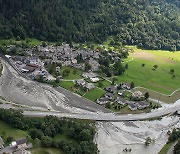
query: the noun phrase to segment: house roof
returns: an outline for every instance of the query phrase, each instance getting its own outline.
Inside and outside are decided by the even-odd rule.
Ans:
[[[98,82],[99,80],[99,78],[95,77],[89,79],[93,82]]]
[[[132,96],[135,97],[141,97],[142,96],[142,92],[138,91],[136,91],[132,93]]]
[[[97,100],[100,102],[105,102],[109,101],[109,99],[105,97],[102,97]]]
[[[130,88],[131,84],[129,83],[122,83],[122,85],[129,86]]]
[[[86,83],[84,79],[80,79],[75,81],[77,82],[75,83],[81,84],[85,84]]]
[[[122,99],[124,98],[118,97],[117,97],[116,101],[119,102],[127,103],[126,102],[126,100]]]
[[[27,66],[23,67],[23,69],[28,70],[32,72],[36,69],[35,68],[30,66]]]
[[[21,145],[22,144],[27,143],[27,142],[26,138],[20,138],[16,140],[17,145]]]
[[[29,57],[29,60],[33,60],[38,61],[38,57]]]
[[[91,72],[87,73],[89,72],[83,72],[82,75],[83,77],[88,78],[92,78],[97,76],[95,73]]]
[[[16,151],[15,150],[14,154],[27,154],[31,153],[31,152],[24,149],[21,149]]]
[[[106,93],[105,96],[112,97],[113,97],[113,94],[111,93]]]
[[[88,89],[91,89],[95,87],[93,83],[88,83],[84,86]]]
[[[129,103],[128,106],[132,108],[137,108],[137,105],[134,103]]]
[[[18,61],[24,62],[26,59],[26,57],[24,56],[16,56],[12,57],[13,60]]]
[[[138,102],[138,105],[141,106],[149,106],[150,104],[150,103],[146,101],[145,101]]]
[[[107,89],[105,90],[114,92],[118,89],[114,86],[110,86],[105,88]]]
[[[38,65],[34,64],[27,64],[27,66],[34,67],[34,68],[38,68]]]

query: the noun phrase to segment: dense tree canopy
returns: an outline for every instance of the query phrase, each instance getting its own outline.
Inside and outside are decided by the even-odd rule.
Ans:
[[[123,44],[137,45],[144,48],[153,49],[180,50],[180,5],[179,0],[45,0],[0,0],[0,37],[6,38],[13,37],[19,37],[23,39],[26,37],[34,37],[43,40],[53,41],[82,42],[91,41],[99,43],[103,41],[109,36],[114,36],[114,43],[119,42]]]
[[[56,117],[51,116],[47,116],[43,118],[30,118],[24,117],[22,113],[19,111],[11,109],[7,110],[3,109],[0,109],[0,120],[2,120],[9,124],[13,127],[28,131],[32,139],[40,141],[42,146],[45,147],[53,147],[58,148],[64,151],[65,153],[70,154],[97,154],[98,152],[97,146],[93,141],[93,139],[95,135],[95,127],[94,123],[90,122],[91,123],[84,123],[80,121],[78,121],[67,119],[59,119]],[[57,141],[52,139],[58,134],[63,134],[67,136],[73,140],[75,142],[73,142],[66,140]]]

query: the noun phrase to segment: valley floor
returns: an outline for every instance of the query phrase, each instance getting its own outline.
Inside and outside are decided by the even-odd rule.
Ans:
[[[180,117],[174,116],[166,116],[168,117],[164,117],[160,120],[148,121],[138,121],[132,122],[134,121],[124,122],[98,122],[97,125],[97,132],[96,136],[95,141],[98,145],[99,151],[100,149],[100,154],[110,154],[108,153],[119,154],[124,153],[122,149],[128,148],[126,149],[131,149],[131,153],[136,154],[144,154],[142,153],[151,154],[157,154],[166,143],[168,139],[167,131],[172,129],[175,128],[180,128]],[[145,141],[147,137],[149,137],[154,141],[148,146],[145,145]]]

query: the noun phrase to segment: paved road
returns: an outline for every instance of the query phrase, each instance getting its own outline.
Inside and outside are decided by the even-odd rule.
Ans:
[[[177,111],[177,106],[173,106],[175,107],[167,108],[169,109],[158,110],[155,112],[140,114],[136,114],[120,115],[112,113],[100,113],[88,114],[90,113],[84,114],[79,114],[75,113],[75,114],[59,112],[40,112],[24,111],[24,115],[28,116],[39,117],[43,117],[49,115],[51,115],[56,116],[60,118],[63,117],[79,119],[86,119],[100,121],[131,121],[142,120],[150,118],[158,117],[159,116],[163,116],[169,114],[171,114]],[[180,101],[178,106],[179,108],[180,106]]]
[[[174,147],[178,142],[177,140],[171,147],[166,154],[173,154]]]
[[[14,152],[16,149],[17,148],[12,148],[9,146],[6,147],[1,150],[0,149],[0,154],[7,153],[7,154],[10,153]]]

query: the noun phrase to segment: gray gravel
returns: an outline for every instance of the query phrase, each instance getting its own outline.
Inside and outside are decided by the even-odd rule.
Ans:
[[[19,75],[7,62],[3,61],[4,68],[3,70],[3,74],[0,79],[0,96],[2,96],[6,99],[10,101],[15,103],[29,106],[38,107],[49,109],[53,111],[53,110],[67,112],[79,113],[94,112],[106,112],[104,113],[110,112],[110,111],[101,106],[90,101],[84,98],[70,92],[62,88],[53,88],[52,86],[40,83],[26,79]]]

